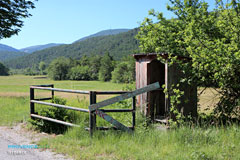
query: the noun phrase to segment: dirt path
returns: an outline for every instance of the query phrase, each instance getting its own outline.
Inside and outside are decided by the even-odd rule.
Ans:
[[[71,160],[66,157],[66,156],[59,154],[53,153],[55,152],[50,151],[50,149],[36,149],[37,145],[33,142],[36,142],[45,137],[49,137],[49,135],[42,133],[37,133],[30,131],[27,130],[21,127],[25,124],[19,124],[19,125],[11,127],[0,126],[0,159],[9,160],[20,160],[18,159],[25,160]],[[40,147],[45,148],[47,147],[41,146],[37,146]]]

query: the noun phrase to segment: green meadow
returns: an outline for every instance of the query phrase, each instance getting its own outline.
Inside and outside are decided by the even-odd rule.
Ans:
[[[39,76],[27,76],[16,75],[12,76],[1,76],[0,79],[0,92],[7,92],[7,93],[11,92],[15,93],[18,92],[25,93],[29,93],[29,86],[32,85],[52,84],[54,84],[54,87],[57,88],[71,89],[78,90],[121,90],[124,85],[125,84],[120,84],[108,82],[94,81],[72,81],[68,80],[60,81],[55,81],[48,79],[43,78],[43,79]]]
[[[69,128],[65,133],[57,135],[53,138],[42,139],[39,143],[41,145],[48,145],[52,151],[65,154],[74,159],[122,159],[143,160],[154,159],[159,160],[163,159],[178,160],[183,160],[187,159],[196,160],[240,160],[240,127],[235,124],[224,126],[207,125],[203,128],[193,124],[182,126],[176,129],[162,130],[157,129],[157,125],[152,125],[146,128],[145,118],[137,111],[136,129],[133,134],[124,133],[119,131],[96,131],[91,139],[88,132],[84,129],[88,124],[78,117],[88,118],[88,115],[82,116],[83,112],[76,117],[76,122],[82,127],[76,128]],[[56,88],[84,90],[121,90],[127,85],[107,82],[91,81],[54,81],[47,79],[40,79],[35,76],[16,76],[0,76],[0,125],[5,126],[10,126],[22,122],[28,123],[29,117],[29,85],[54,84]],[[56,95],[62,97],[67,100],[67,105],[76,106],[76,107],[87,108],[88,104],[88,96],[61,94]],[[209,97],[212,95],[212,90],[207,90],[200,99],[199,104],[203,106],[209,105],[213,103]],[[112,115],[125,124],[130,125],[131,115],[119,114]],[[35,96],[44,97],[50,95],[48,91],[38,91]],[[110,125],[97,117],[98,122],[97,125]],[[98,97],[98,101],[109,97]],[[36,109],[44,106],[36,105]],[[110,107],[120,107],[115,105]]]

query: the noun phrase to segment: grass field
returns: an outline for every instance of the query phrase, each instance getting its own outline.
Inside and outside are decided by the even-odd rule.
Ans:
[[[126,85],[122,84],[118,84],[109,82],[91,81],[53,81],[49,79],[45,79],[37,78],[40,76],[26,76],[18,75],[14,76],[0,76],[0,103],[0,108],[1,108],[0,112],[0,116],[5,118],[0,118],[0,125],[10,125],[15,123],[21,121],[23,117],[29,117],[29,86],[33,85],[54,84],[55,89],[56,88],[70,89],[77,90],[112,90],[110,91],[121,90]],[[68,105],[76,106],[80,107],[78,102],[84,100],[84,99],[88,100],[90,96],[79,94],[74,94],[59,92],[55,92],[55,96],[63,97],[68,99]],[[50,97],[50,93],[51,92],[47,91],[35,90],[35,98],[46,97]],[[110,96],[98,96],[98,100],[100,100],[108,98]],[[86,107],[88,106],[83,106]]]
[[[55,84],[54,85],[55,88],[60,88],[78,90],[121,90],[124,85],[125,84],[120,84],[108,82],[94,81],[72,81],[68,80],[62,81],[55,81],[48,79],[40,79],[36,78],[39,76],[22,76],[16,75],[18,76],[0,76],[0,91],[1,95],[0,96],[5,96],[3,95],[10,96],[22,96],[29,96],[29,86],[32,85]]]
[[[210,126],[205,128],[184,126],[179,128],[165,131],[161,131],[157,130],[152,127],[146,129],[143,117],[142,118],[138,112],[137,117],[137,127],[133,135],[115,131],[97,132],[90,139],[88,132],[84,131],[83,123],[81,128],[74,128],[70,129],[65,133],[61,135],[57,135],[56,138],[48,139],[44,139],[38,143],[42,145],[47,144],[53,150],[60,153],[64,153],[75,159],[148,159],[164,159],[183,160],[187,159],[198,160],[213,160],[217,159],[230,160],[240,160],[240,127],[236,125],[215,127],[217,126]],[[126,85],[94,81],[54,81],[47,79],[38,79],[32,76],[10,76],[6,77],[0,77],[0,125],[13,125],[19,122],[26,121],[29,117],[29,86],[40,84],[54,84],[56,88],[74,89],[83,90],[120,90]],[[199,103],[201,110],[217,102],[218,97],[213,89],[208,89],[201,95]],[[66,98],[68,105],[86,107],[88,103],[88,97],[80,96],[74,96],[70,94],[59,94],[59,96]],[[37,92],[36,94],[41,97],[49,96],[49,92]],[[128,119],[125,115],[117,117],[124,121],[128,124]],[[106,124],[102,121],[99,121],[98,124]],[[100,100],[108,97],[104,97],[97,99]]]

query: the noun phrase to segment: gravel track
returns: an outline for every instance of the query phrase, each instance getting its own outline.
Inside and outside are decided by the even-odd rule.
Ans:
[[[33,142],[36,142],[45,137],[53,137],[56,135],[50,135],[43,133],[36,133],[28,130],[21,126],[25,125],[23,124],[18,124],[17,126],[9,127],[4,126],[0,126],[0,160],[71,160],[65,156],[61,154],[57,154],[53,152],[48,149],[32,149],[28,147],[30,146],[37,145]],[[8,146],[10,145],[21,146],[25,145],[25,147],[23,148],[12,148]]]

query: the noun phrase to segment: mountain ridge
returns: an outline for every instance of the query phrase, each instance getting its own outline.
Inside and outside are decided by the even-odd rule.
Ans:
[[[31,54],[20,57],[16,59],[8,60],[4,62],[8,67],[18,69],[30,67],[33,67],[33,65],[38,65],[43,60],[47,65],[54,59],[61,56],[66,57],[77,59],[81,58],[81,56],[85,55],[98,54],[102,55],[108,51],[115,59],[120,59],[124,56],[131,54],[136,50],[138,50],[139,43],[135,38],[136,33],[137,35],[138,29],[136,28],[125,32],[120,33],[114,35],[100,36],[90,38],[70,44],[66,44],[49,48],[42,50],[34,52]]]
[[[26,55],[26,53],[22,52],[15,48],[4,44],[0,44],[0,61],[3,61],[18,57],[20,57]]]
[[[56,46],[63,45],[63,43],[47,43],[49,44],[37,45],[36,45],[20,49],[20,51],[28,53],[31,53],[41,50],[48,48],[55,47]]]
[[[3,44],[0,43],[0,52],[3,51],[9,51],[12,52],[10,51],[17,52],[21,52],[19,50],[13,47]]]
[[[0,61],[3,62],[7,60],[9,60],[21,57],[27,55],[28,53],[17,51],[18,52],[10,51],[1,51],[0,54]]]
[[[115,35],[120,33],[127,32],[132,29],[109,29],[107,30],[103,30],[96,33],[92,34],[88,36],[83,37],[78,40],[74,41],[73,43],[82,41],[93,37],[104,36],[111,35]]]

